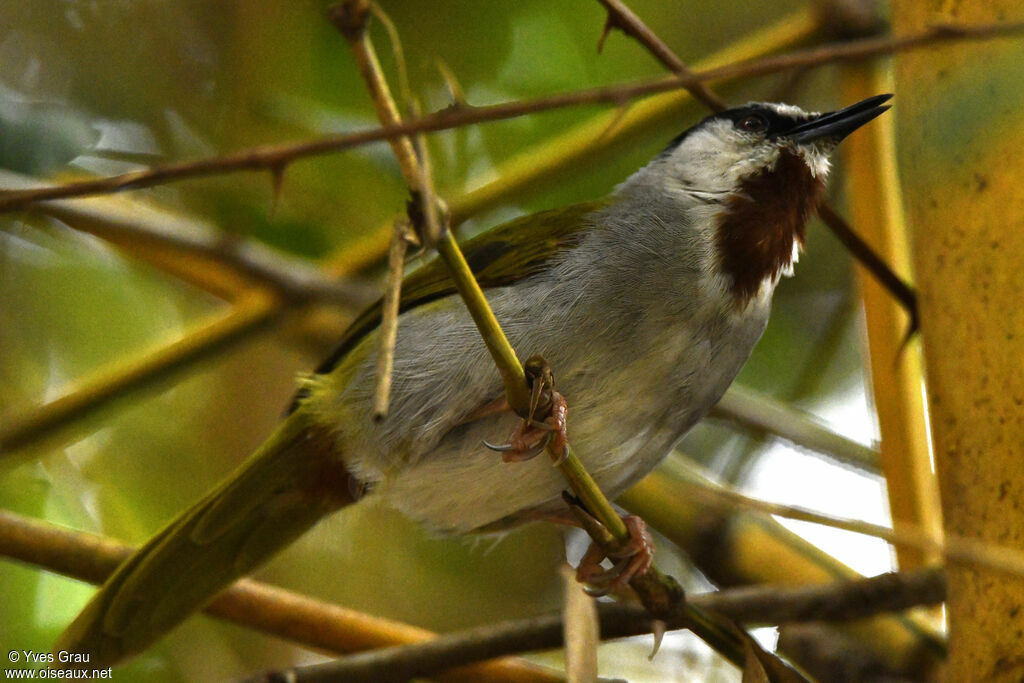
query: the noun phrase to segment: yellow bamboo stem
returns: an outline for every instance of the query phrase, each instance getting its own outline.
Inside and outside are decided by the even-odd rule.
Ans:
[[[880,430],[880,460],[887,485],[890,510],[895,530],[913,530],[939,540],[942,532],[938,492],[929,457],[924,412],[920,355],[916,344],[902,345],[911,322],[903,309],[863,267],[858,265],[856,271],[865,310],[872,392]],[[847,182],[847,202],[852,223],[880,257],[900,274],[909,272],[909,257],[895,163],[894,116],[884,116],[843,143],[842,151]],[[892,84],[884,65],[872,63],[844,66],[840,74],[844,101],[857,101],[878,93],[892,91]],[[902,569],[916,568],[939,559],[913,548],[897,548],[898,563]],[[895,107],[902,106],[898,96]]]
[[[822,583],[858,577],[856,572],[787,529],[767,515],[739,509],[730,503],[713,495],[715,485],[701,475],[698,468],[681,457],[673,456],[654,472],[620,497],[618,502],[645,520],[679,546],[719,586],[771,583],[798,585]],[[944,654],[939,638],[924,621],[904,616],[881,616],[842,627],[850,636],[880,657],[896,671],[919,673],[938,664]]]
[[[1020,41],[944,48],[901,57],[896,60],[896,82],[900,100],[897,127],[907,221],[912,230],[932,436],[946,533],[1024,550],[1024,307],[1021,303],[1024,286],[1024,184],[1024,131]],[[1021,630],[1024,623],[1024,579],[972,568],[950,566],[947,607],[950,640],[948,681],[1020,681],[1024,668]],[[1009,21],[1024,19],[1024,7],[1014,0],[931,1],[893,4],[894,29],[902,32],[950,21]]]

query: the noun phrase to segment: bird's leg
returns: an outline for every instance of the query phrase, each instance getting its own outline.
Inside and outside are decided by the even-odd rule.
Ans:
[[[484,442],[488,448],[502,453],[503,462],[519,462],[531,459],[539,454],[553,442],[553,448],[560,456],[557,465],[566,456],[568,443],[566,430],[567,404],[563,396],[553,389],[553,376],[549,367],[541,356],[533,356],[527,360],[524,369],[531,384],[531,397],[528,416],[522,420],[513,432],[507,444],[497,445]]]
[[[587,591],[596,597],[625,588],[634,577],[641,576],[652,566],[655,545],[643,519],[634,515],[621,515],[629,535],[629,540],[618,545],[605,526],[586,510],[581,501],[567,492],[562,492],[568,508],[559,512],[544,512],[544,518],[555,523],[566,524],[583,528],[594,539],[605,539],[600,542],[593,541],[579,562],[577,569],[577,580],[591,586]],[[614,563],[612,569],[605,569],[600,565],[606,557]]]
[[[590,586],[587,592],[593,596],[600,596],[625,588],[634,577],[643,575],[652,566],[654,550],[653,540],[643,519],[634,515],[626,515],[622,517],[629,533],[629,541],[614,550],[608,550],[603,545],[593,542],[583,556],[577,568],[577,580]],[[613,562],[613,567],[606,570],[600,565],[606,557]]]
[[[520,422],[510,436],[507,444],[497,445],[484,441],[485,445],[492,450],[501,452],[503,462],[520,462],[531,459],[541,453],[553,439],[556,451],[564,456],[567,449],[566,421],[567,411],[567,402],[558,392],[552,392],[551,397],[552,403],[551,414],[542,421],[534,419],[525,419]]]

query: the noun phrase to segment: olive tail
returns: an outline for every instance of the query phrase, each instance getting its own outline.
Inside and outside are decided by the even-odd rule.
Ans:
[[[334,433],[316,423],[301,409],[288,417],[258,450],[249,457],[230,478],[149,540],[113,573],[53,646],[55,651],[89,654],[88,668],[105,668],[140,652],[209,601],[222,589],[267,561],[329,513],[358,499],[358,484],[343,465]]]

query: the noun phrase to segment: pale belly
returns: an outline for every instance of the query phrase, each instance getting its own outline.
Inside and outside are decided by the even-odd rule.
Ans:
[[[650,335],[641,330],[626,344],[605,344],[600,334],[574,335],[575,339],[588,339],[584,348],[568,346],[555,330],[551,339],[519,339],[517,347],[541,352],[556,371],[556,386],[569,402],[568,435],[574,450],[605,493],[613,498],[651,471],[679,440],[714,405],[742,367],[762,331],[768,312],[738,320],[675,326]],[[382,468],[376,486],[388,503],[408,516],[438,530],[460,532],[511,525],[563,507],[561,493],[568,485],[545,454],[526,462],[506,463],[482,442],[505,442],[518,421],[514,415],[506,413],[447,429],[435,446],[393,467]],[[486,391],[501,394],[490,359],[481,353],[459,359],[488,377]]]

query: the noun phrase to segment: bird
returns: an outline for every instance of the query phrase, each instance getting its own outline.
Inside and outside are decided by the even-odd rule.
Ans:
[[[776,284],[791,272],[804,243],[806,226],[824,191],[832,150],[849,134],[889,109],[887,93],[823,114],[786,104],[754,102],[710,115],[681,134],[604,199],[529,214],[466,240],[462,250],[515,350],[543,357],[570,412],[566,424],[557,424],[602,490],[613,498],[647,475],[716,403],[740,371],[766,327]],[[390,408],[385,419],[374,419],[373,398],[381,302],[359,315],[343,335],[335,353],[304,379],[288,414],[270,436],[228,479],[168,524],[117,568],[63,633],[53,650],[90,654],[89,667],[107,667],[144,650],[233,581],[257,568],[327,515],[373,495],[434,531],[457,534],[498,532],[533,520],[565,520],[564,480],[545,458],[531,459],[538,441],[508,408],[501,379],[443,264],[434,260],[407,275],[402,289]],[[486,445],[510,439],[502,458]]]

